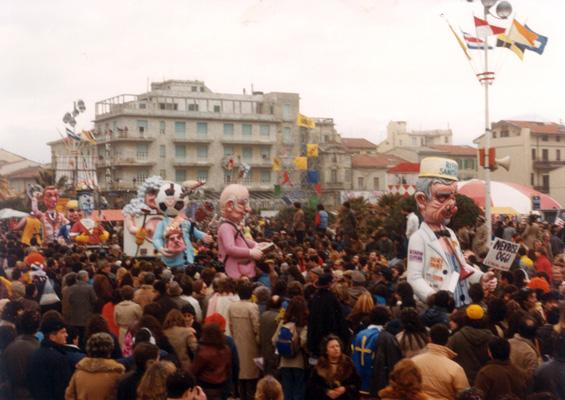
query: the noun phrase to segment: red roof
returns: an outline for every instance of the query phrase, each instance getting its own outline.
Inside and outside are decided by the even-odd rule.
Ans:
[[[95,210],[92,215],[94,219],[98,220],[113,221],[123,221],[124,217],[121,209],[104,209],[106,210],[101,210],[101,218],[99,218],[99,211]]]
[[[40,166],[31,166],[33,167],[29,167],[14,171],[14,172],[7,174],[6,175],[7,178],[14,179],[24,179],[29,178],[29,179],[37,177],[41,168]]]
[[[373,155],[352,155],[352,168],[380,168],[382,169],[394,166],[400,163],[406,162],[406,160],[396,156],[389,154],[377,154]]]
[[[348,148],[351,149],[367,149],[376,150],[377,146],[377,145],[363,138],[342,138],[342,144]]]
[[[419,173],[420,167],[419,163],[402,162],[393,167],[388,169],[387,172],[390,173]]]
[[[535,134],[560,135],[565,135],[565,126],[555,123],[549,123],[530,121],[506,120],[501,120],[498,124],[506,123],[520,128],[525,128],[530,129],[531,132]]]
[[[465,145],[431,145],[430,148],[452,155],[456,155],[463,156],[467,155],[470,156],[477,156],[477,148],[471,146]]]

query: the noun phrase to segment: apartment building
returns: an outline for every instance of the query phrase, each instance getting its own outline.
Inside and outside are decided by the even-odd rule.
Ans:
[[[452,144],[452,138],[453,134],[451,129],[416,130],[408,131],[407,125],[407,121],[390,121],[387,126],[387,138],[378,144],[378,152],[385,153],[397,147],[414,147],[438,145],[448,145]]]
[[[159,175],[166,179],[181,182],[188,179],[207,180],[206,189],[218,192],[227,184],[236,180],[239,173],[237,166],[243,163],[250,167],[250,171],[243,181],[252,191],[272,191],[275,180],[272,170],[272,161],[275,156],[287,162],[300,150],[299,130],[295,123],[299,107],[299,95],[295,93],[265,93],[256,91],[251,93],[231,94],[213,92],[201,81],[168,80],[151,84],[151,91],[136,95],[120,95],[97,102],[95,112],[96,152],[97,156],[96,165],[99,186],[104,190],[132,188],[151,175]]]
[[[492,124],[492,131],[491,146],[496,149],[496,158],[511,157],[511,163],[509,171],[499,168],[491,173],[492,180],[511,182],[532,186],[537,190],[550,195],[562,204],[565,204],[565,192],[563,188],[565,180],[565,142],[565,126],[561,124],[530,121],[502,120]],[[485,143],[484,134],[473,141],[480,147],[484,147]],[[481,167],[479,176],[484,179],[484,172]]]

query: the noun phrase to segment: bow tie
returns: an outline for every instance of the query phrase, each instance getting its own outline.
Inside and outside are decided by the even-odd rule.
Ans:
[[[434,231],[435,236],[439,239],[442,237],[445,237],[450,238],[451,236],[450,232],[446,229],[442,230],[436,231]]]

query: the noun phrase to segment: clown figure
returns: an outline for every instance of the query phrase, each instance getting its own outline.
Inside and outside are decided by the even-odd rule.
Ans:
[[[223,189],[220,198],[220,206],[222,214],[222,219],[218,228],[218,251],[219,261],[224,263],[226,274],[234,279],[238,279],[243,276],[252,278],[256,275],[255,266],[255,260],[260,260],[263,256],[263,249],[267,248],[265,243],[258,244],[251,238],[246,238],[242,230],[241,225],[246,214],[251,211],[249,204],[249,191],[245,186],[238,184],[230,184]]]
[[[65,206],[68,223],[64,225],[59,229],[58,238],[59,242],[63,244],[72,244],[72,239],[71,232],[73,225],[79,221],[81,217],[81,212],[78,206],[77,200],[69,200]]]
[[[201,240],[208,243],[212,241],[211,236],[195,228],[192,224],[186,217],[185,210],[186,204],[185,197],[189,189],[172,182],[164,181],[157,194],[156,200],[156,204],[160,212],[164,214],[163,219],[158,223],[153,236],[153,244],[155,248],[161,255],[161,260],[170,268],[184,268],[188,265],[194,263],[194,250],[192,244],[192,239]]]
[[[35,192],[31,200],[32,210],[34,214],[42,223],[43,235],[43,243],[50,243],[56,241],[59,230],[61,226],[67,223],[64,215],[56,210],[56,206],[59,199],[59,193],[57,187],[53,186],[48,186],[41,192]],[[46,208],[45,212],[40,211],[38,207],[38,201],[40,196]]]
[[[493,290],[497,283],[492,272],[483,274],[480,270],[467,264],[462,253],[458,240],[453,231],[446,226],[457,211],[456,201],[458,164],[454,161],[449,159],[430,157],[422,160],[420,166],[420,173],[416,185],[415,201],[424,220],[417,231],[410,238],[408,248],[408,260],[407,279],[420,301],[426,302],[429,296],[440,290],[446,290],[452,293],[457,307],[461,307],[471,302],[468,292],[470,284],[480,282],[485,290]]]
[[[109,234],[103,227],[102,224],[96,222],[92,217],[92,213],[94,209],[94,200],[92,190],[82,190],[77,192],[78,206],[82,213],[82,217],[75,223],[73,225],[71,229],[71,235],[77,243],[91,245],[100,245],[107,241]]]

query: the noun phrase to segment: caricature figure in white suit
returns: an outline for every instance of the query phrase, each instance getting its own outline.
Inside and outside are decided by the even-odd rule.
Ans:
[[[457,238],[454,232],[446,226],[457,211],[455,196],[457,189],[457,180],[458,166],[456,162],[449,159],[430,157],[422,160],[420,166],[420,173],[416,185],[415,199],[424,221],[419,228],[410,238],[408,248],[408,260],[407,279],[413,288],[416,295],[421,301],[426,302],[429,296],[440,290],[446,290],[452,293],[457,307],[461,307],[471,302],[468,292],[470,284],[480,282],[485,290],[492,290],[496,287],[497,281],[492,272],[484,273],[466,263]]]

